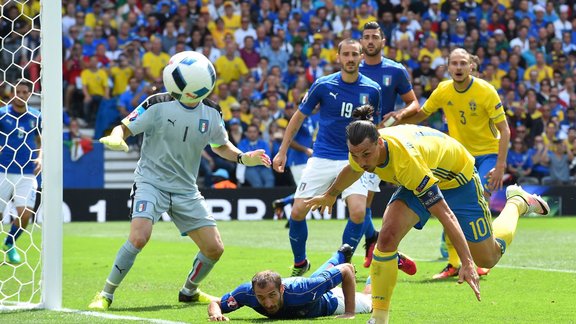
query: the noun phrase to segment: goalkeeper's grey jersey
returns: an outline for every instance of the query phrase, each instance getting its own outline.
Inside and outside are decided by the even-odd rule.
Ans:
[[[221,114],[217,105],[206,100],[194,108],[186,107],[166,93],[160,93],[149,97],[121,122],[135,135],[144,133],[141,155],[135,171],[135,181],[148,183],[162,190],[173,193],[185,193],[198,192],[196,181],[198,174],[202,151],[209,144],[219,146],[228,143],[228,137]]]

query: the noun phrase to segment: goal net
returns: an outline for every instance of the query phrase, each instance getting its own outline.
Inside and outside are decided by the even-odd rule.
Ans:
[[[61,0],[0,0],[0,212],[2,216],[0,227],[0,310],[26,308],[61,308],[62,243],[62,219],[61,215],[62,197],[62,139],[61,4]]]

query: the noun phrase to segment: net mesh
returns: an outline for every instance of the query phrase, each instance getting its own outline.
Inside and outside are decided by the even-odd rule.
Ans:
[[[40,76],[40,2],[36,0],[0,0],[0,211],[3,217],[0,226],[0,308],[40,303],[41,295],[40,283],[41,271],[41,230],[36,212],[39,202],[39,194],[37,188],[37,178],[34,173],[35,160],[39,152],[36,139],[40,134],[40,121],[38,117],[30,114],[33,109],[39,110]]]

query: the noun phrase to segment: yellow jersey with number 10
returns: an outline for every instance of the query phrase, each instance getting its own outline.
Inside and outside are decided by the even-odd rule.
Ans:
[[[374,172],[381,180],[401,186],[413,191],[415,195],[420,196],[436,183],[441,190],[457,188],[469,182],[473,175],[474,169],[474,158],[463,145],[444,133],[428,127],[413,125],[400,125],[379,130],[381,138],[385,140],[385,148],[387,152],[387,160],[376,168]],[[353,170],[361,172],[365,171],[352,159],[349,153],[349,162]]]
[[[472,81],[466,90],[459,92],[454,88],[453,80],[441,82],[421,109],[429,116],[441,108],[444,112],[448,126],[449,135],[464,145],[473,156],[498,153],[498,144],[500,136],[495,124],[504,121],[506,117],[499,95],[493,86],[484,80],[472,77]]]

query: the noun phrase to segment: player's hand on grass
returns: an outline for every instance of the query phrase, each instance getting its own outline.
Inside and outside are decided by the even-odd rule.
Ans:
[[[312,210],[318,210],[319,208],[320,213],[324,213],[327,207],[329,215],[330,214],[332,214],[332,208],[335,202],[336,198],[336,197],[326,194],[325,194],[321,196],[317,196],[304,201],[306,205],[306,207]]]
[[[459,271],[459,276],[458,283],[461,285],[464,281],[468,283],[474,292],[478,301],[481,301],[480,289],[479,284],[479,277],[476,270],[474,263],[470,262],[462,265]]]
[[[273,168],[276,172],[283,173],[284,171],[286,160],[286,154],[280,153],[281,152],[277,153],[273,160]]]
[[[241,155],[242,164],[246,165],[247,166],[258,166],[262,165],[266,167],[270,167],[271,163],[270,158],[265,152],[264,150],[260,149],[258,150],[250,151],[245,153]]]
[[[346,313],[339,315],[334,318],[341,319],[354,319],[355,317],[355,313]]]
[[[112,150],[128,152],[129,149],[126,143],[123,138],[114,135],[110,135],[110,136],[103,137],[99,139],[100,143],[104,144],[104,145]]]
[[[210,315],[209,320],[212,321],[229,321],[229,318],[228,318],[222,314],[217,314],[219,315]]]

